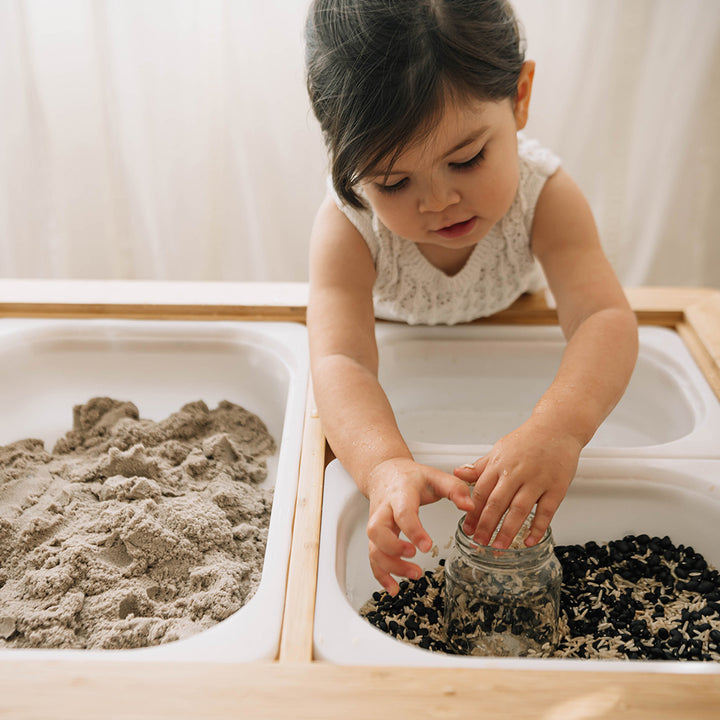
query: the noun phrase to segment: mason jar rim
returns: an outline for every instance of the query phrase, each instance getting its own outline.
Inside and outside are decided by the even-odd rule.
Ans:
[[[553,545],[552,530],[548,527],[543,536],[534,546],[523,546],[519,548],[494,548],[490,545],[480,544],[464,532],[463,527],[466,515],[463,515],[458,522],[456,537],[464,552],[476,554],[483,561],[507,562],[529,560],[533,556],[552,550]]]

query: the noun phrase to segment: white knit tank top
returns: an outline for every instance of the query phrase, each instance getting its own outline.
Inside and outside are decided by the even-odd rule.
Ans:
[[[362,235],[371,252],[377,275],[373,290],[375,316],[380,319],[401,321],[411,324],[455,324],[490,315],[507,307],[524,292],[539,290],[544,284],[543,274],[531,251],[530,236],[536,203],[545,182],[560,166],[560,159],[546,148],[518,133],[520,172],[518,192],[508,212],[475,247],[462,269],[452,277],[433,266],[422,254],[416,244],[393,233],[380,222],[371,209],[355,209],[342,202],[328,180],[328,189],[338,206]]]

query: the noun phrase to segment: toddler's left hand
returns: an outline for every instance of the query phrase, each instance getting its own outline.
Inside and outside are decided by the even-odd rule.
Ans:
[[[536,504],[537,508],[530,532],[525,542],[527,546],[535,545],[544,535],[574,476],[582,446],[578,440],[567,434],[558,434],[533,417],[497,441],[490,452],[471,465],[455,468],[454,475],[469,483],[476,482],[473,494],[474,509],[467,514],[463,530],[477,542],[487,545],[506,510],[507,514],[493,544],[497,548],[507,548]]]

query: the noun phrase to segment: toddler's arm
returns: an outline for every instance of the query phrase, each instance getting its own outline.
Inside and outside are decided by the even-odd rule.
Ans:
[[[465,531],[473,534],[480,543],[487,543],[506,509],[508,513],[494,544],[498,547],[507,547],[536,502],[536,514],[527,544],[534,544],[541,539],[573,478],[581,451],[622,396],[632,373],[638,351],[637,324],[620,285],[602,250],[590,208],[572,179],[561,169],[548,180],[538,200],[532,235],[533,252],[541,263],[556,301],[559,321],[568,342],[557,375],[536,406],[530,418],[517,429],[500,439],[489,453],[470,466],[456,468],[455,474],[466,481],[476,483],[474,492],[475,508],[467,516]]]
[[[377,379],[378,362],[372,296],[375,271],[368,247],[357,231],[331,201],[326,201],[320,209],[313,230],[310,260],[310,293],[307,318],[314,394],[325,433],[331,447],[371,503],[368,529],[370,561],[374,576],[391,593],[397,593],[398,585],[392,574],[418,578],[422,571],[418,565],[406,560],[414,556],[416,547],[426,553],[433,542],[419,521],[418,507],[447,496],[461,509],[467,511],[473,507],[469,486],[453,475],[415,463],[398,429],[391,407]],[[404,533],[410,542],[400,539],[400,532]]]

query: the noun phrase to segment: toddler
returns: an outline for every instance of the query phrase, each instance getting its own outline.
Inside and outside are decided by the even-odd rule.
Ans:
[[[526,545],[540,541],[573,479],[581,451],[623,394],[637,358],[637,323],[603,250],[588,203],[555,155],[521,133],[527,122],[535,65],[526,59],[517,21],[508,2],[496,0],[315,0],[310,7],[306,30],[307,84],[312,106],[323,131],[331,166],[327,196],[317,214],[311,237],[308,325],[314,393],[329,445],[369,500],[369,556],[374,576],[391,595],[398,591],[397,575],[418,579],[422,569],[411,560],[417,549],[427,553],[433,542],[419,520],[419,506],[446,497],[467,514],[463,531],[485,545],[504,516],[493,546],[507,548],[525,519],[536,510]],[[496,313],[527,291],[538,289],[545,278],[555,298],[559,321],[567,341],[558,373],[525,422],[496,442],[488,454],[449,473],[416,463],[400,433],[390,405],[379,383],[374,318],[426,324],[455,324]]]

